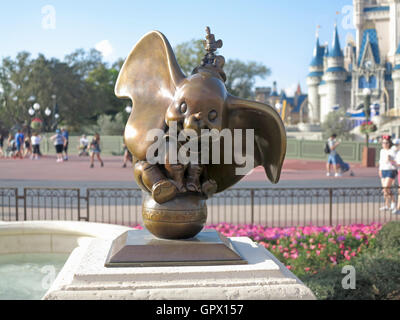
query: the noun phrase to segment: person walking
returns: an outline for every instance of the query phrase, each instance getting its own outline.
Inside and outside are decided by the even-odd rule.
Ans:
[[[121,167],[126,168],[127,166],[127,161],[132,162],[132,155],[129,150],[125,143],[125,140],[123,144],[124,155],[123,166]]]
[[[100,156],[101,151],[100,146],[100,137],[98,133],[96,133],[93,138],[90,144],[91,157],[90,158],[90,168],[93,168],[94,166],[94,156],[96,155],[101,164],[101,167],[104,167],[104,164]]]
[[[333,133],[329,139],[328,138],[327,145],[329,148],[328,158],[326,166],[327,173],[326,174],[327,176],[331,176],[331,170],[333,166],[335,177],[339,177],[342,175],[340,171],[340,165],[337,152],[336,149],[340,144],[341,143],[336,140],[337,135]]]
[[[62,135],[65,139],[65,142],[63,146],[63,153],[65,154],[64,157],[64,161],[68,161],[68,153],[69,137],[69,132],[64,128],[62,128]]]
[[[397,169],[395,159],[395,153],[392,147],[392,141],[390,136],[384,136],[382,140],[382,148],[380,152],[379,167],[379,177],[380,177],[384,195],[385,205],[379,209],[383,211],[391,210],[393,214],[397,212],[396,206],[391,188],[394,184],[397,173]]]
[[[60,129],[56,129],[56,134],[51,137],[50,139],[54,141],[54,145],[56,150],[57,158],[57,162],[63,162],[63,150],[66,140],[65,142],[65,138],[61,133]]]
[[[4,155],[3,149],[4,145],[4,137],[2,133],[0,133],[0,157],[3,157]]]
[[[391,149],[395,156],[395,163],[397,167],[398,188],[398,193],[397,206],[395,212],[392,212],[396,214],[400,214],[400,139],[398,139],[398,138],[393,140],[393,146]]]
[[[16,148],[15,138],[10,132],[7,141],[6,157],[8,157],[15,158],[15,154],[17,149]]]
[[[23,157],[25,158],[33,154],[32,153],[31,139],[28,135],[25,139],[24,143],[25,149]]]
[[[24,140],[24,136],[21,130],[19,128],[15,136],[14,141],[15,139],[16,152],[14,156],[16,157],[14,158],[18,157],[21,159],[23,159],[23,150]]]
[[[38,160],[41,154],[40,151],[40,146],[41,136],[36,133],[34,133],[31,138],[32,147],[33,149],[33,153],[31,159],[36,160]]]

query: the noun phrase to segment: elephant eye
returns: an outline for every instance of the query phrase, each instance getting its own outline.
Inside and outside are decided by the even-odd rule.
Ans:
[[[179,109],[182,114],[186,113],[187,111],[187,105],[184,101],[180,106],[180,107]]]
[[[209,121],[213,121],[217,118],[218,114],[216,110],[211,110],[208,115],[208,117]]]

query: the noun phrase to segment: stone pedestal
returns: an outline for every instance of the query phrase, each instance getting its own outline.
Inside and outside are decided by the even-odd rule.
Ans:
[[[122,267],[106,268],[105,263],[113,241],[96,239],[85,245],[75,249],[44,298],[48,300],[55,299],[124,299],[149,300],[168,299],[191,300],[227,300],[304,299],[316,299],[311,291],[269,252],[263,247],[244,237],[229,238],[240,255],[249,263],[238,265],[142,267]]]

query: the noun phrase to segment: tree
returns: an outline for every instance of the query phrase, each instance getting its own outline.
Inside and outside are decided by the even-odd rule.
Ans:
[[[71,131],[81,131],[82,127],[95,124],[99,115],[105,113],[114,116],[126,107],[126,102],[120,100],[115,97],[114,88],[122,63],[121,59],[109,67],[106,63],[102,62],[100,53],[94,50],[87,52],[80,49],[65,57],[65,62],[54,58],[48,59],[40,53],[36,59],[32,59],[29,53],[21,52],[13,59],[9,57],[3,59],[0,64],[0,126],[10,129],[14,126],[29,128],[31,117],[27,111],[36,102],[40,104],[41,108],[37,116],[43,120],[43,128],[47,131],[52,130],[55,119],[54,100],[52,96],[56,96],[59,117],[58,122],[69,127]],[[48,107],[52,112],[50,117],[45,115],[44,111]]]
[[[259,77],[263,79],[270,74],[270,69],[260,63],[252,61],[248,62],[244,62],[237,59],[231,60],[229,58],[224,67],[227,78],[226,85],[228,92],[236,96],[243,98],[249,98],[253,96],[253,87],[255,83],[255,79]],[[194,68],[200,65],[202,59],[206,53],[203,44],[203,40],[193,40],[179,44],[174,49],[174,50],[178,63],[185,74],[190,75]]]
[[[333,135],[331,134],[336,134],[338,138],[343,138],[349,140],[353,138],[353,135],[349,132],[352,130],[351,123],[349,119],[346,115],[346,111],[342,109],[338,109],[340,110],[330,112],[326,117],[324,122],[322,123],[323,135],[324,139],[327,139]]]
[[[104,114],[99,116],[97,123],[97,129],[96,131],[100,133],[102,135],[123,135],[124,130],[126,122],[124,119],[124,112],[119,112],[114,118],[110,115],[108,115]]]
[[[205,51],[203,43],[203,40],[197,40],[193,39],[190,41],[184,42],[177,45],[174,49],[178,64],[179,64],[182,70],[186,75],[190,75],[195,68],[200,65],[201,61],[205,55]]]
[[[234,95],[239,97],[246,98],[250,98],[254,95],[252,90],[255,83],[256,76],[263,79],[270,74],[270,70],[265,66],[263,64],[251,61],[246,63],[236,59],[234,60],[228,60],[224,69],[227,77],[226,86],[229,92]]]

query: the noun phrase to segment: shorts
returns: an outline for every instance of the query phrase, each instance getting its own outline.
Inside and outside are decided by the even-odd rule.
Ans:
[[[21,151],[21,145],[20,144],[16,144],[16,149],[17,151]]]
[[[33,145],[33,154],[38,154],[39,156],[40,152],[40,145]]]
[[[63,145],[61,144],[57,144],[59,145],[55,145],[56,151],[56,153],[62,153],[63,151]]]
[[[397,175],[397,170],[381,170],[382,176],[382,178],[388,178],[395,179]]]
[[[329,155],[328,158],[328,162],[329,164],[333,164],[334,165],[339,164],[338,158],[337,154],[333,155]]]

